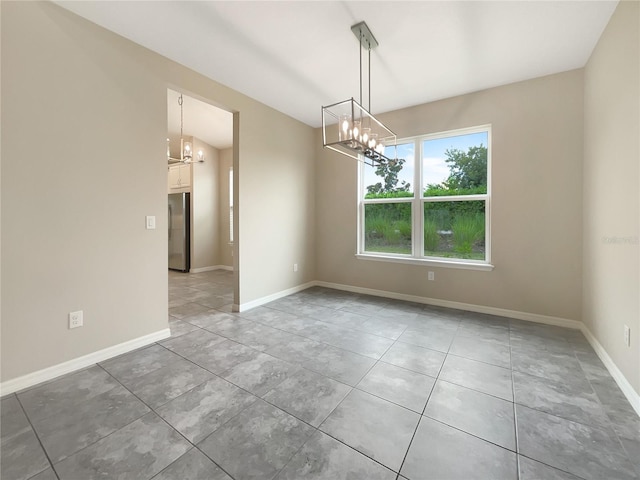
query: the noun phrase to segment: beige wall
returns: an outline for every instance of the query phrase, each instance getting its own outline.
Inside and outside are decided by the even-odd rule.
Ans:
[[[640,258],[639,254],[640,180],[640,112],[639,35],[640,3],[623,1],[619,4],[588,62],[585,71],[584,197],[584,258],[583,316],[585,323],[638,393],[640,393]],[[632,334],[631,347],[624,346],[622,329],[625,324],[629,326]]]
[[[204,163],[192,162],[192,186],[191,190],[192,212],[192,222],[191,226],[192,236],[191,268],[196,269],[217,266],[220,262],[219,226],[220,221],[219,214],[219,151],[198,138],[193,138],[194,156],[202,148],[206,159]]]
[[[2,236],[2,363],[1,378],[3,382],[167,327],[166,164],[159,161],[166,155],[166,89],[171,87],[234,112],[234,164],[237,184],[240,238],[236,250],[240,266],[237,302],[244,303],[314,279],[314,182],[313,129],[88,22],[48,2],[1,2],[2,40],[2,170],[1,174]],[[67,329],[67,312],[84,309],[86,326],[71,331]],[[145,230],[144,215],[157,215],[157,230]],[[290,266],[296,258],[304,268],[294,275]]]
[[[219,210],[218,215],[220,220],[219,227],[220,265],[229,267],[233,267],[233,250],[229,240],[230,225],[229,212],[230,205],[229,198],[229,171],[233,165],[233,152],[230,147],[229,149],[220,150],[219,163],[219,190],[219,200],[218,198]]]
[[[406,294],[576,320],[581,319],[582,145],[582,122],[583,116],[582,69],[431,103],[381,115],[381,120],[401,137],[406,137],[486,124],[492,124],[492,259],[495,269],[490,272],[430,267],[356,259],[357,162],[318,147],[317,228],[317,266],[319,280]],[[427,281],[427,270],[435,271],[435,281]],[[315,143],[320,146],[319,131]]]

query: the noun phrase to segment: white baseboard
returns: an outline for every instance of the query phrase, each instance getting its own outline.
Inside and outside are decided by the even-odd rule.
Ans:
[[[604,348],[587,327],[587,326],[583,324],[581,330],[600,359],[603,363],[626,397],[638,415],[640,416],[640,394],[636,392],[630,383],[618,368]]]
[[[580,329],[583,324],[579,321],[550,316],[517,311],[493,307],[458,302],[404,294],[399,293],[352,286],[320,281],[316,281],[314,285],[346,291],[383,297],[430,305],[494,315],[552,325],[576,329]]]
[[[136,349],[170,337],[170,331],[168,328],[150,334],[127,341],[53,366],[19,377],[0,383],[0,396],[7,395],[55,378],[87,367],[97,363]]]
[[[200,273],[210,271],[220,270],[233,271],[233,267],[232,266],[220,265],[215,265],[217,266],[212,266],[196,268],[192,268],[189,273]]]
[[[243,312],[257,307],[278,299],[306,289],[316,285],[318,283],[313,281],[284,290],[275,293],[249,302],[238,305],[234,304],[231,310],[238,312]]]

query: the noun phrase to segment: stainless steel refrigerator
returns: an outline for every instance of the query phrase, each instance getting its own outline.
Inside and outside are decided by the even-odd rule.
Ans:
[[[169,269],[185,272],[189,272],[190,266],[190,193],[175,193],[168,195],[168,263]]]

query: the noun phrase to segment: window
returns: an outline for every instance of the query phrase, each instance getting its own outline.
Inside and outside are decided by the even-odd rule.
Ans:
[[[359,174],[359,228],[358,257],[414,263],[430,263],[467,268],[490,269],[490,126],[483,126],[408,139],[398,141],[395,153],[389,146],[384,154],[391,158],[397,157],[398,161],[374,167],[361,163]]]

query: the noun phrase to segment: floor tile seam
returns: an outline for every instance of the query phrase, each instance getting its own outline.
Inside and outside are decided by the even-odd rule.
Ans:
[[[520,441],[518,433],[518,418],[516,410],[516,404],[515,383],[514,372],[511,368],[511,385],[513,402],[512,403],[512,409],[514,421],[514,437],[516,453],[516,457],[517,477],[520,480],[521,477],[520,472],[521,472],[520,465]]]
[[[271,480],[277,479],[283,470],[287,467],[294,457],[298,454],[311,438],[314,435],[318,432],[318,428],[311,426],[313,430],[306,438],[298,448],[294,451],[283,465],[270,479]],[[310,425],[306,421],[305,424]],[[295,415],[294,418],[298,418]],[[284,412],[287,413],[289,412]]]
[[[224,334],[210,329],[206,327],[200,327],[201,329],[213,334],[242,345],[247,347],[264,353],[268,349],[282,342],[277,342],[276,344],[269,346],[264,350],[260,350],[260,349],[250,345],[244,343],[235,338],[230,337]],[[262,326],[267,326],[256,321],[252,322]],[[290,333],[283,330],[280,330],[286,333]],[[307,337],[302,337],[305,338]]]
[[[252,394],[257,399],[244,407],[238,412],[223,423],[196,444],[197,443],[191,444],[219,467],[228,475],[233,479],[235,478],[231,473],[226,470],[198,446],[205,441],[205,440],[229,423],[258,401],[262,401],[289,416],[294,418],[312,429],[312,432],[307,437],[303,443],[289,458],[283,467],[279,470],[270,478],[272,479],[276,478],[280,473],[303,446],[318,430],[318,427],[312,425],[304,420],[263,398]],[[332,410],[329,415],[334,411]]]
[[[91,444],[92,445],[103,439],[108,437],[138,420],[148,414],[152,413],[168,426],[171,430],[175,432],[181,437],[190,445],[197,448],[197,444],[191,441],[177,429],[172,425],[161,415],[155,410],[160,408],[168,403],[173,400],[174,400],[198,387],[196,386],[188,390],[182,394],[166,402],[162,405],[155,408],[149,405],[145,402],[133,392],[126,387],[127,386],[121,385],[125,388],[135,397],[147,407],[150,411],[145,413],[141,416],[107,435],[96,441]],[[208,435],[198,442],[199,443],[203,441],[220,428],[225,425],[241,413],[247,408],[255,403],[259,398],[249,392],[248,393],[256,399],[254,401],[249,403],[242,408],[234,415],[228,419]],[[210,459],[211,461],[228,474],[225,470],[212,459]],[[74,455],[85,449],[91,445],[87,445],[87,446],[77,452],[72,455]],[[218,376],[211,371],[210,373],[214,375]],[[167,467],[173,463],[172,461]],[[232,478],[234,476],[228,475]],[[185,452],[186,454],[190,449]],[[198,448],[203,454],[203,452]]]
[[[43,421],[53,417],[59,414],[59,411],[55,411],[41,418],[33,419],[29,416],[27,412],[19,398],[21,392],[17,392],[10,395],[15,395],[19,402],[21,407],[30,423]],[[89,366],[78,371],[63,375],[59,377],[48,382],[46,382],[41,385],[36,385],[28,389],[23,390],[22,392],[26,392],[35,388],[49,384],[64,377],[68,375],[72,375],[89,368],[98,367],[104,370],[102,366],[96,363]],[[116,381],[117,384],[113,385],[110,389],[93,396],[86,400],[92,400],[111,391],[121,385],[122,382]],[[106,373],[111,377],[114,377],[108,372]]]
[[[132,393],[129,388],[128,388],[112,375],[108,371],[107,373],[118,383],[114,387],[91,398],[89,401],[93,400],[99,397],[107,394],[111,392],[115,389],[120,387],[124,389],[127,393]],[[47,420],[59,414],[61,412],[57,412],[37,420],[39,422]],[[135,419],[137,419],[149,412],[146,412],[140,416]],[[141,402],[146,406],[149,407],[145,402]],[[143,401],[136,396],[134,397],[141,401]],[[36,432],[35,426],[33,428],[34,432]],[[54,462],[57,464],[62,460]],[[64,458],[66,458],[72,455],[68,455]],[[73,412],[71,415],[73,416]],[[85,403],[85,401],[82,402]]]
[[[447,358],[448,354],[445,354],[445,356],[441,364],[435,377],[436,381],[434,384],[434,388],[435,388],[435,384],[440,378],[440,376]],[[442,353],[441,351],[440,353]],[[426,406],[425,407],[426,409]]]
[[[26,411],[19,397],[16,394],[16,399],[22,411],[26,418],[33,433],[47,461],[49,466],[52,470],[57,478],[59,478],[58,474],[54,468],[54,464],[50,456],[44,446],[40,437]],[[41,473],[48,469],[45,467],[44,469],[32,476],[32,477]]]
[[[267,326],[298,337],[313,341],[319,344],[326,345],[335,348],[372,360],[378,361],[380,358],[376,358],[338,346],[293,332],[277,328],[270,325],[255,321],[253,322],[265,326]],[[226,339],[257,351],[271,356],[278,359],[291,363],[290,361],[286,360],[267,352],[267,351],[276,346],[287,342],[287,339],[267,347],[265,350],[261,350],[252,346],[245,344],[235,339],[228,337],[226,337],[222,334],[203,328],[202,329],[208,332],[222,337]]]
[[[351,331],[362,334],[362,333],[384,339],[391,340],[397,340],[395,339],[374,333],[361,329],[340,325],[322,320],[316,318],[305,314],[301,315],[298,315],[297,316],[315,321],[326,325],[330,327],[335,327]],[[372,317],[371,315],[363,314],[359,314],[366,317]],[[266,308],[271,308],[276,310],[281,311],[276,308],[268,307],[268,305],[265,305]],[[292,315],[297,315],[290,312],[284,311],[284,313],[288,313]],[[326,307],[337,311],[341,311],[338,309],[334,309],[330,307]],[[366,321],[370,321],[376,318],[370,318]],[[404,329],[408,328],[408,326]]]
[[[354,451],[358,454],[361,455],[374,462],[395,474],[399,474],[400,467],[397,471],[393,469],[365,453],[352,446],[328,432],[321,429],[322,424],[317,427],[318,431],[319,431],[323,434],[328,436],[334,440],[338,441],[338,442]]]
[[[392,400],[390,400],[379,395],[362,389],[356,386],[352,388],[358,391],[375,397],[379,399],[394,405],[410,412],[418,415],[422,415],[420,411],[414,410],[408,407],[398,403]],[[426,404],[431,392],[425,401],[425,406],[423,406],[422,411],[426,408]],[[433,390],[433,386],[432,388],[431,390]],[[435,381],[434,384],[435,386]]]
[[[299,333],[296,333],[271,326],[271,327],[296,336],[309,340],[313,341],[317,343],[339,349],[349,353],[354,354],[359,356],[371,360],[375,360],[377,361],[382,357],[376,358],[372,356],[365,355],[361,353],[351,350],[316,339],[311,337],[305,336]],[[387,340],[393,340],[388,338],[387,338]],[[384,336],[380,338],[385,338]],[[395,340],[392,341],[395,343]],[[273,347],[269,347],[269,349]]]
[[[103,365],[108,362],[130,355],[134,353],[139,353],[152,348],[155,346],[159,346],[165,348],[161,342],[167,341],[172,338],[168,337],[167,338],[155,341],[152,343],[134,349],[115,356],[99,362],[93,365],[98,365],[104,370],[106,370]],[[109,375],[111,375],[108,371]]]
[[[437,376],[430,375],[419,371],[413,370],[409,368],[391,363],[381,358],[381,359],[377,361],[373,368],[379,363],[383,363],[383,364],[401,369],[406,371],[409,372],[427,377],[434,380],[434,381],[437,380]],[[443,368],[441,364],[440,369]],[[444,364],[444,361],[441,363]],[[437,352],[440,353],[442,352]]]
[[[481,360],[477,358],[473,358],[468,356],[466,356],[460,353],[456,353],[449,351],[446,355],[451,355],[455,357],[462,358],[468,360],[470,360],[488,365],[505,369],[511,371],[512,371],[511,365],[511,363],[509,367],[505,367],[504,364],[500,365],[496,364],[497,363],[492,363],[486,360]]]
[[[265,399],[261,398],[268,393],[282,384],[288,378],[284,378],[281,380],[268,391],[261,395],[252,392],[228,379],[225,375],[227,375],[237,366],[247,362],[241,362],[235,366],[228,369],[218,375],[220,378],[260,399]],[[304,367],[293,364],[282,359],[276,358],[278,357],[273,357],[274,359],[286,362],[290,364],[299,369]]]
[[[447,383],[470,390],[474,391],[474,392],[493,397],[493,398],[511,403],[515,402],[498,396],[494,394],[489,393],[458,383],[453,382],[453,381],[442,378],[438,375],[437,381],[439,381]]]
[[[229,380],[223,377],[222,374],[228,372],[232,367],[220,373],[216,373],[212,371],[204,366],[200,365],[193,361],[185,357],[178,353],[175,354],[177,355],[193,364],[194,365],[204,370],[223,381],[229,383],[237,388],[242,390],[246,393],[258,399],[262,399],[260,396],[256,395],[245,388],[241,386],[237,385]],[[207,382],[213,380],[210,378],[189,389],[177,396],[160,405],[155,408],[159,408],[176,399],[183,396],[203,384]],[[286,361],[286,360],[270,355],[274,358],[279,360]],[[246,362],[241,362],[238,364]]]
[[[583,426],[606,433],[609,437],[615,443],[617,439],[618,447],[624,447],[621,442],[619,437],[613,428],[609,428],[610,432],[600,426],[592,424],[588,424],[576,420],[563,417],[556,414],[540,410],[536,408],[533,408],[523,404],[514,402],[514,410],[517,410],[517,406],[527,408],[536,412],[551,416],[558,419],[576,424]],[[616,452],[613,453],[617,453],[629,461],[633,467],[633,463],[627,454],[626,449],[621,448],[622,453]],[[615,434],[615,438],[611,438],[611,433]],[[516,416],[517,419],[517,413]]]
[[[617,422],[612,421],[611,417],[607,410],[604,403],[601,399],[593,385],[590,378],[586,374],[582,366],[582,362],[578,359],[581,368],[585,374],[585,376],[605,417],[608,421],[608,425],[615,436],[615,439],[629,462],[631,463],[635,470],[638,470],[634,463],[630,454],[622,441],[622,437],[615,428],[618,426]]]
[[[170,353],[180,357],[181,360],[185,360],[195,366],[199,368],[204,368],[180,354],[168,348],[164,345],[158,342],[155,342],[143,348],[145,349],[157,345]],[[94,364],[99,367],[104,371],[120,385],[130,391],[128,387],[119,379],[105,367],[101,364],[105,362],[102,362]],[[168,368],[172,366],[171,363],[168,363],[159,367],[149,371],[144,374],[134,378],[134,380],[138,380],[152,373],[154,373],[164,368]],[[180,338],[187,333],[174,337],[170,337],[164,340],[170,340],[174,338]],[[126,355],[134,352],[134,351],[126,353],[122,355]]]
[[[582,363],[578,358],[578,362],[583,373],[592,390],[595,395],[597,400],[601,407],[602,407],[603,411],[611,423],[613,424],[615,422],[611,422],[611,420],[608,413],[607,414],[607,409],[605,407],[605,403],[600,397],[593,385],[592,380],[587,376],[586,372],[583,367]],[[617,387],[617,383],[616,381],[616,385]]]
[[[590,480],[577,474],[542,461],[542,460],[526,455],[522,453],[518,453],[518,465],[520,464],[519,457],[523,457],[528,459],[532,461],[540,463],[548,467],[573,476],[580,480]]]
[[[508,341],[507,343],[500,341],[492,339],[483,338],[479,336],[477,336],[461,333],[459,329],[454,338],[454,343],[457,338],[469,339],[473,339],[480,342],[485,344],[489,344],[506,347],[510,349],[510,344]]]
[[[446,356],[451,355],[457,358],[461,358],[466,360],[470,360],[475,362],[482,363],[482,364],[494,367],[501,368],[506,370],[513,371],[513,368],[502,366],[504,365],[497,365],[497,364],[482,360],[479,360],[475,358],[467,357],[458,353],[453,353],[450,351],[448,351]]]
[[[150,410],[143,413],[143,414],[133,419],[120,427],[88,444],[78,450],[71,453],[62,458],[54,463],[52,463],[52,467],[56,473],[55,466],[74,456],[87,449],[93,446],[99,442],[113,435],[117,432],[125,428],[139,420],[145,416],[152,413],[157,416],[161,418],[154,410],[131,392],[128,392],[133,395]]]
[[[359,330],[351,329],[346,327],[342,327],[337,325],[326,322],[323,322],[319,320],[315,320],[315,321],[320,322],[332,327],[342,328],[358,334],[364,334],[373,336],[381,339],[395,341],[395,339],[374,334]],[[317,340],[311,337],[306,337],[317,341],[321,343],[326,343],[330,345],[335,346],[326,342],[320,341],[322,340]],[[336,347],[339,348],[343,348],[341,347]],[[353,352],[356,353],[358,352]],[[367,355],[362,355],[365,356]]]
[[[300,364],[299,366],[315,374],[323,376],[330,380],[343,384],[351,388],[355,388],[355,385],[352,385],[347,383],[343,380],[341,380],[333,376],[330,376],[323,372],[316,370],[315,370],[304,364]],[[360,378],[357,383],[356,381],[356,384],[362,379]],[[276,357],[279,358],[281,357]],[[281,359],[284,360],[286,359]]]
[[[282,407],[277,405],[271,401],[260,396],[259,399],[270,405],[275,408],[294,418],[317,431],[320,425],[333,413],[342,402],[351,392],[356,387],[348,387],[351,389],[340,401],[327,415],[317,426],[312,425],[312,424],[296,415],[295,413],[289,412]],[[267,394],[272,391],[271,389]]]
[[[539,356],[535,358],[549,361],[566,360],[571,359],[579,361],[572,355],[557,351],[551,351],[542,347],[528,348],[530,347],[521,348],[521,346],[511,344],[509,348],[510,348],[512,354],[528,355],[539,354],[551,354],[549,355]],[[550,359],[549,356],[555,357]]]
[[[509,331],[508,329],[509,334],[508,338],[509,344],[509,359],[510,369],[512,373],[512,389],[514,388],[513,373],[513,352],[512,348],[513,348],[511,335],[510,324],[509,325]],[[514,396],[513,398],[515,399],[515,392],[513,392]],[[518,469],[519,467],[519,461],[518,463]],[[519,472],[518,470],[518,474],[519,476]]]
[[[190,302],[198,305],[202,307],[204,307],[209,310],[214,309],[216,308],[209,305],[202,304],[197,302]]]
[[[408,444],[399,467],[397,471],[397,478],[399,478],[407,458],[412,444],[414,440],[421,422],[422,422],[423,416],[424,415],[420,415],[414,431]],[[426,409],[426,403],[425,406]]]
[[[397,340],[395,340],[385,351],[383,355],[380,356],[373,364],[358,380],[354,385],[353,388],[357,388],[357,384],[358,386],[366,376],[375,368],[377,364],[381,362],[382,359],[391,348],[396,344]],[[361,391],[363,390],[358,389]]]
[[[550,382],[554,384],[563,384],[563,383],[545,376],[542,376],[534,374],[529,371],[523,371],[515,367],[510,370],[516,374],[520,374],[529,376],[534,377],[543,381]],[[586,376],[585,379],[589,384],[590,389],[591,387],[591,391],[597,398],[598,396],[590,382]],[[590,392],[585,392],[588,393]]]
[[[258,395],[235,383],[224,377],[223,374],[229,372],[234,366],[218,374],[192,361],[185,357],[181,357],[186,360],[203,369],[222,380],[249,394],[257,399],[264,401],[277,408],[284,411],[283,409],[264,399],[263,396],[266,395],[286,380],[286,378],[272,388],[262,396]],[[320,372],[317,372],[303,366],[270,354],[263,352],[259,352],[270,356],[275,359],[285,362],[297,368],[309,371],[315,374],[323,376],[323,377],[339,383],[353,389],[354,387],[343,382],[332,378]],[[176,399],[190,392],[194,389],[212,379],[208,379],[193,387],[179,395],[159,406],[156,408],[159,408]],[[299,420],[304,422],[304,420],[300,419]]]
[[[438,350],[433,348],[427,347],[413,343],[407,342],[406,340],[402,340],[399,338],[393,343],[400,343],[413,346],[422,348],[434,351],[443,354],[447,355],[449,349],[446,350],[448,351]]]
[[[312,317],[307,317],[319,322],[323,323],[331,327],[335,327],[353,332],[360,334],[364,334],[383,339],[387,340],[391,340],[395,341],[396,339],[386,336],[378,334],[362,329],[354,328],[320,320],[316,319]],[[366,321],[374,320],[375,318],[370,319]],[[408,326],[402,331],[404,332]]]
[[[471,436],[489,444],[493,445],[514,454],[518,454],[517,447],[517,439],[516,442],[516,451],[509,448],[475,434],[467,431],[460,427],[455,426],[437,418],[433,417],[429,415],[424,414],[421,416],[437,422],[441,424],[454,429],[467,435]],[[515,412],[514,415],[515,418]]]
[[[236,386],[238,385],[232,384],[236,387],[242,390],[246,393],[253,397],[253,401],[249,402],[245,405],[237,412],[222,423],[204,437],[197,442],[189,442],[196,446],[205,441],[209,437],[222,428],[241,414],[250,407],[254,405],[257,401],[265,401],[258,396],[251,393],[241,387]],[[164,421],[170,425],[166,420]]]
[[[185,437],[178,431],[178,433],[186,439],[190,444],[204,455],[223,471],[233,480],[235,480],[236,477],[230,472],[223,468],[223,466],[217,462],[203,450],[199,447],[203,442],[215,433],[221,429],[233,420],[258,401],[262,399],[254,395],[255,400],[242,408],[234,415],[221,424],[217,426],[214,430],[201,439],[196,443],[190,441]],[[163,421],[172,428],[177,431],[173,426],[171,426],[163,417]]]

